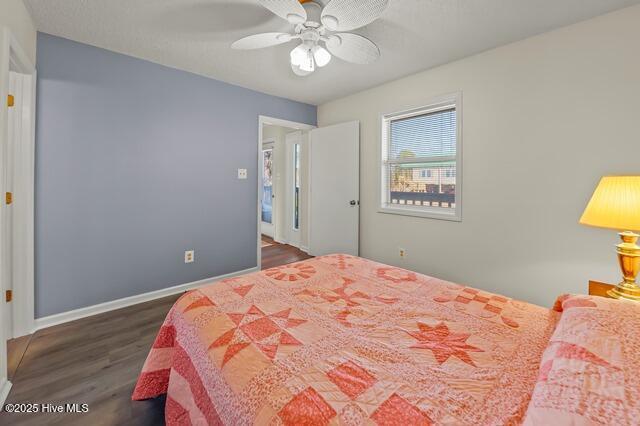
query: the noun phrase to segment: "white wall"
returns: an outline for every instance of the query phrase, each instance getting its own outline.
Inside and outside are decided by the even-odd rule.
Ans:
[[[37,32],[33,21],[22,0],[0,0],[0,26],[4,26],[8,27],[16,38],[18,42],[29,58],[32,63],[36,64],[36,46]]]
[[[320,106],[318,112],[319,127],[351,120],[361,121],[361,225],[360,250],[364,257],[409,268],[434,276],[519,298],[547,306],[562,292],[586,293],[589,278],[617,282],[619,278],[614,249],[618,237],[611,231],[580,226],[578,220],[600,177],[607,174],[640,174],[640,6],[635,6],[426,71]],[[433,97],[458,91],[463,92],[463,219],[460,223],[377,213],[378,174],[379,115],[429,103]],[[407,249],[407,259],[400,261],[398,247]]]

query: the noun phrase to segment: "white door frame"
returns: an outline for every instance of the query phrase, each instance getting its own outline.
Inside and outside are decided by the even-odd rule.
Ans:
[[[4,178],[4,169],[0,174],[0,190],[2,205],[0,209],[0,221],[4,226],[7,208],[12,208],[14,220],[13,285],[13,336],[5,336],[4,327],[0,327],[0,405],[4,401],[12,384],[7,380],[7,355],[6,342],[7,338],[33,333],[34,321],[34,165],[35,144],[36,68],[8,28],[0,26],[0,156],[0,167],[5,163],[8,141],[8,114],[9,74],[11,70],[30,76],[30,94],[23,98],[23,112],[30,114],[25,127],[28,131],[22,133],[21,145],[15,158],[16,164],[14,204],[7,206],[4,201],[4,194],[7,190]],[[9,261],[7,253],[3,251],[0,257],[0,270],[4,270]],[[0,319],[4,314],[6,304],[2,293],[0,300]],[[0,288],[5,288],[4,282],[0,282]],[[0,281],[4,279],[0,274]]]
[[[257,160],[258,170],[261,170],[262,165],[263,125],[271,125],[292,128],[298,130],[311,130],[317,127],[316,126],[267,116],[259,115],[258,118],[258,141]],[[262,187],[262,172],[257,172],[257,189],[258,197],[256,217],[257,221],[257,267],[261,269],[261,221]]]
[[[273,191],[275,188],[275,177],[273,173],[275,169],[275,138],[267,138],[262,141],[263,145],[261,149],[262,152],[267,149],[272,149],[272,211],[271,234],[272,232],[271,238],[275,240],[277,223],[276,218],[276,203],[274,202]],[[269,235],[264,233],[264,225],[266,222],[261,221],[261,234]],[[263,159],[261,162],[261,170],[260,172],[261,178],[264,171],[263,166]],[[262,190],[262,185],[260,189]]]

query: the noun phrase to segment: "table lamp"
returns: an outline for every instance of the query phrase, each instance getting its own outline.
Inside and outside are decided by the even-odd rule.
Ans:
[[[640,230],[640,176],[607,176],[602,178],[590,200],[580,220],[580,224],[619,230],[622,241],[617,247],[617,256],[622,271],[623,281],[606,293],[611,297],[640,301],[640,288],[636,283],[636,277],[640,271],[640,247],[636,244],[640,235],[633,232]]]

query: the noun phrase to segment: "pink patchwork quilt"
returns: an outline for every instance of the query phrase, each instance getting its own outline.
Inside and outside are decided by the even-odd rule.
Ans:
[[[167,424],[268,424],[272,425],[381,424],[397,425],[458,424],[476,425],[549,424],[555,419],[576,420],[575,424],[589,424],[621,419],[623,424],[632,422],[639,385],[622,364],[638,358],[640,345],[620,346],[616,334],[623,325],[613,314],[586,313],[579,310],[593,309],[591,299],[573,303],[568,295],[555,311],[352,256],[338,254],[320,257],[217,282],[186,293],[172,307],[150,352],[132,397],[136,401],[167,394],[165,413]],[[579,332],[597,330],[595,337],[583,339]],[[594,320],[594,326],[579,325]],[[637,317],[633,326],[640,330]]]

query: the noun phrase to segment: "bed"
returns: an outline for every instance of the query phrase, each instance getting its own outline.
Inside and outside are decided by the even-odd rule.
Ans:
[[[377,424],[467,424],[472,425],[541,424],[637,424],[640,414],[637,401],[640,382],[636,370],[640,360],[640,308],[633,303],[586,296],[562,295],[552,310],[352,256],[337,253],[220,281],[186,293],[172,307],[151,349],[132,395],[135,401],[166,395],[165,417],[168,424],[268,424],[272,425]]]

